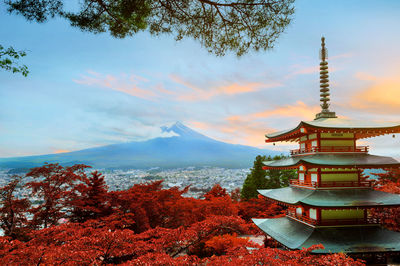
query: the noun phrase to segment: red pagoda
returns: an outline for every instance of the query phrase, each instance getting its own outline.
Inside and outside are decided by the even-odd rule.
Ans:
[[[295,179],[290,180],[290,186],[285,188],[259,190],[260,194],[272,201],[288,207],[286,217],[270,219],[252,219],[257,226],[287,249],[300,249],[321,243],[326,248],[312,251],[320,254],[341,252],[368,260],[379,257],[384,259],[388,256],[400,253],[400,233],[383,229],[377,220],[368,215],[371,208],[387,208],[400,206],[400,195],[392,194],[374,190],[371,181],[366,180],[362,173],[364,169],[382,169],[400,167],[400,163],[391,157],[377,156],[368,154],[368,146],[356,146],[357,140],[387,134],[400,133],[400,124],[380,122],[360,121],[338,118],[335,113],[329,110],[329,87],[327,54],[323,36],[322,38],[320,73],[321,110],[313,121],[302,121],[294,128],[266,135],[266,142],[277,142],[282,141],[299,143],[299,148],[290,151],[291,157],[280,160],[264,162],[264,169],[297,169],[297,175]]]

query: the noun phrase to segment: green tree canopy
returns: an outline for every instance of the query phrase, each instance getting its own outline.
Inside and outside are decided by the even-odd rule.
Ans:
[[[246,200],[252,198],[256,198],[258,195],[257,189],[271,189],[276,188],[285,187],[289,185],[289,179],[294,177],[297,171],[293,170],[266,170],[268,171],[262,169],[263,165],[263,161],[279,160],[287,157],[283,155],[273,157],[269,156],[268,157],[258,155],[255,160],[253,167],[244,182],[241,192],[241,198]]]
[[[26,56],[26,55],[25,51],[16,51],[13,47],[5,48],[1,45],[0,46],[0,68],[1,68],[7,71],[10,71],[14,73],[20,73],[24,76],[26,77],[29,73],[28,69],[26,65],[19,65],[17,61],[22,57]]]
[[[217,55],[223,55],[228,51],[232,51],[239,56],[252,50],[266,50],[272,48],[276,40],[289,24],[294,13],[293,0],[205,0],[89,0],[73,1],[81,6],[76,10],[66,10],[65,4],[71,5],[70,1],[64,0],[5,0],[9,12],[23,15],[29,21],[43,22],[53,17],[62,17],[68,20],[72,26],[94,33],[109,32],[113,37],[122,38],[133,35],[140,31],[147,30],[153,35],[168,33],[174,34],[176,41],[188,37],[199,41],[208,51]]]
[[[266,170],[266,183],[265,188],[271,189],[290,186],[289,185],[290,179],[294,178],[297,173],[295,169],[287,170],[278,170],[275,169],[271,170]],[[283,155],[279,155],[273,157],[269,156],[266,161],[274,160],[278,160],[283,159],[288,157]]]

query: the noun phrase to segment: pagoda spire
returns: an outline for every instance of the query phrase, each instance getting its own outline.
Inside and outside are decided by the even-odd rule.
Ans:
[[[330,97],[329,99],[330,94],[329,87],[328,63],[327,61],[328,57],[328,53],[326,48],[325,45],[325,37],[321,37],[320,61],[321,59],[320,68],[320,97],[321,105],[320,105],[322,109],[320,113],[317,114],[315,119],[324,118],[336,118],[335,112],[331,112],[329,109],[330,103],[329,105]]]

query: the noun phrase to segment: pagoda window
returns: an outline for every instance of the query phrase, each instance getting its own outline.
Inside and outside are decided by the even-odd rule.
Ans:
[[[318,182],[318,174],[314,173],[315,174],[311,174],[311,182]]]
[[[308,138],[309,140],[316,139],[317,138],[317,134],[315,132],[314,134],[310,134]]]
[[[317,220],[317,210],[313,208],[310,208],[309,211],[309,217],[312,219]]]
[[[315,140],[311,142],[311,146],[313,147],[317,147],[318,146],[318,142],[319,141]]]
[[[301,143],[300,145],[300,149],[303,150],[305,150],[306,146],[305,147],[305,143]]]
[[[299,208],[296,208],[296,215],[297,215],[301,216],[303,213],[303,211],[301,207],[297,207]]]
[[[299,180],[300,182],[304,182],[304,176],[305,178],[304,173],[299,173]]]

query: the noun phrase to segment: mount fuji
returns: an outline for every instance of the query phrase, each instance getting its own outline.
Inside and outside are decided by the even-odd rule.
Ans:
[[[29,168],[39,166],[45,162],[52,163],[59,163],[63,165],[86,164],[95,168],[116,169],[142,169],[154,167],[169,168],[176,168],[193,166],[198,167],[206,166],[230,168],[246,168],[251,167],[255,157],[258,155],[276,155],[280,152],[241,145],[231,144],[215,140],[199,133],[193,130],[179,122],[177,122],[169,127],[161,127],[162,131],[173,136],[169,137],[159,137],[144,141],[139,141],[108,145],[99,147],[64,153],[22,157],[6,158],[0,158],[0,168]]]

